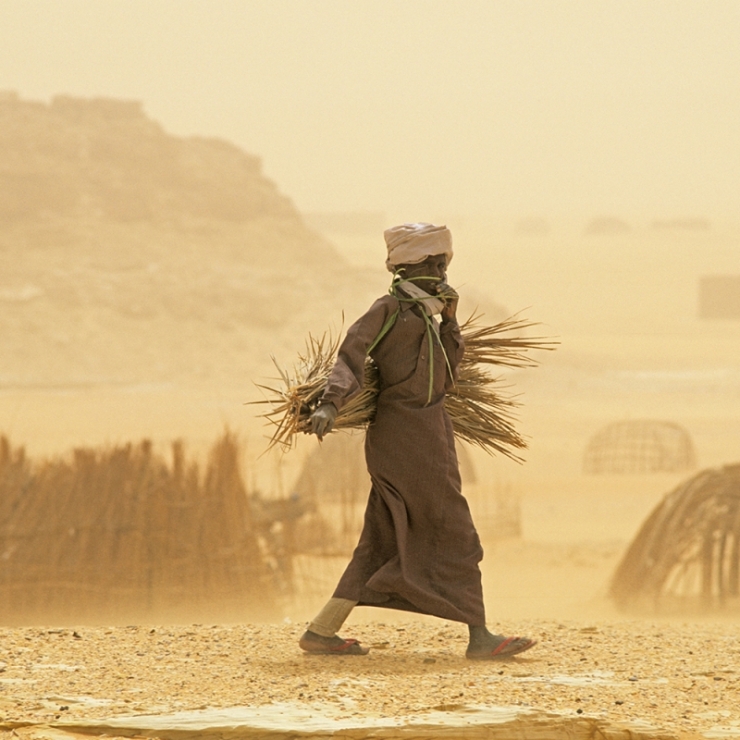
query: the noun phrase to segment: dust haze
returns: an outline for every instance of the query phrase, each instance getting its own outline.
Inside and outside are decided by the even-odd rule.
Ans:
[[[239,438],[243,492],[276,524],[260,545],[280,572],[274,619],[306,620],[329,594],[357,532],[366,483],[361,462],[346,463],[347,491],[321,494],[321,482],[305,483],[319,443],[305,437],[290,454],[264,453],[268,433],[258,416],[259,384],[294,362],[309,332],[339,331],[387,289],[382,229],[399,222],[429,220],[450,226],[456,251],[448,276],[463,296],[463,313],[481,310],[492,322],[519,311],[561,346],[537,357],[541,367],[503,374],[520,396],[519,429],[530,441],[523,466],[468,449],[466,490],[486,548],[483,570],[489,619],[621,617],[608,596],[610,578],[640,526],[663,497],[701,469],[737,462],[740,433],[740,316],[736,296],[740,249],[737,121],[740,116],[740,12],[736,3],[530,3],[441,3],[160,3],[9,3],[0,38],[0,431],[9,441],[6,466],[20,454],[39,465],[71,457],[75,448],[109,450],[151,439],[155,465],[174,468],[171,444],[178,439],[202,471],[225,429]],[[645,421],[674,424],[689,438],[694,457],[670,470],[585,473],[584,456],[594,437],[611,423]],[[312,556],[311,528],[322,526],[335,545],[331,557]],[[279,509],[298,490],[319,506],[318,511]],[[70,620],[73,616],[42,607],[29,617],[34,623]],[[11,514],[5,509],[5,560],[13,560]],[[76,621],[116,621],[111,612],[91,610]],[[175,612],[142,609],[142,620],[167,619]],[[352,621],[374,618],[369,610],[357,610]],[[207,618],[238,618],[234,609]]]

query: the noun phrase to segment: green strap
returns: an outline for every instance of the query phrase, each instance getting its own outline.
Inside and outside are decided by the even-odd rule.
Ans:
[[[453,377],[452,369],[444,346],[431,318],[427,313],[422,299],[415,298],[398,295],[397,288],[410,281],[402,277],[399,273],[395,273],[388,293],[401,302],[411,303],[420,307],[422,316],[425,321],[428,345],[429,361],[429,380],[427,405],[431,402],[433,390],[434,374],[433,370],[434,338],[436,337],[444,358],[451,378]],[[368,348],[367,352],[368,356],[392,328],[400,314],[400,304],[395,312],[387,319],[377,336]]]
[[[400,313],[400,305],[393,314],[387,320],[376,338],[368,348],[366,354],[369,354],[378,344],[393,326]]]
[[[428,394],[427,405],[431,402],[433,390],[434,371],[433,369],[434,351],[433,334],[435,334],[433,324],[425,311],[424,315],[427,325],[428,348],[429,358],[429,375]]]
[[[429,363],[429,387],[427,404],[431,402],[433,387],[433,343],[434,337],[436,337],[446,363],[451,378],[454,378],[451,366],[444,346],[431,318],[427,315],[422,306],[422,314],[425,320],[428,339]]]

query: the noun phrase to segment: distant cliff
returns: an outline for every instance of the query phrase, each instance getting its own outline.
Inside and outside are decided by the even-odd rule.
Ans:
[[[150,221],[171,223],[196,218],[243,222],[267,216],[290,219],[298,216],[292,204],[262,173],[260,160],[221,140],[193,137],[184,139],[167,135],[158,124],[145,116],[140,103],[105,99],[82,100],[59,95],[50,104],[22,101],[8,93],[0,98],[0,220],[26,220],[58,216],[99,218],[120,222]]]
[[[50,104],[22,100],[12,92],[0,95],[0,386],[89,382],[124,382],[168,378],[245,376],[283,342],[290,346],[310,328],[315,332],[340,319],[341,308],[351,313],[366,306],[369,295],[363,277],[346,265],[330,243],[307,227],[289,198],[262,174],[260,159],[218,139],[172,137],[144,113],[139,102],[55,97]]]

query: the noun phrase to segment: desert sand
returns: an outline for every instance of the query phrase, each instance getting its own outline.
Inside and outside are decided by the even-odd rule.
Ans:
[[[107,723],[123,719],[146,728],[145,716],[200,711],[203,718],[229,707],[249,707],[255,717],[277,705],[284,714],[284,727],[301,728],[301,711],[310,711],[350,725],[370,718],[400,720],[409,726],[427,721],[434,712],[463,715],[480,707],[509,707],[550,715],[553,728],[575,718],[592,722],[594,727],[640,727],[641,737],[730,737],[740,735],[740,629],[736,623],[598,622],[528,620],[500,624],[504,631],[521,631],[540,640],[530,652],[508,661],[478,662],[464,660],[465,628],[449,624],[362,622],[347,631],[372,649],[367,657],[302,656],[296,644],[302,625],[164,625],[74,629],[28,628],[2,631],[3,659],[0,681],[3,728],[50,724],[73,728],[89,723],[96,733],[117,734]]]

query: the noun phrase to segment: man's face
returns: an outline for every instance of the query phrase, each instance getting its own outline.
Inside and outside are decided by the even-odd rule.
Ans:
[[[414,264],[401,265],[396,269],[400,272],[404,278],[409,279],[428,293],[432,295],[436,295],[440,284],[446,282],[446,274],[447,260],[446,255],[442,254],[428,257],[422,262]]]

